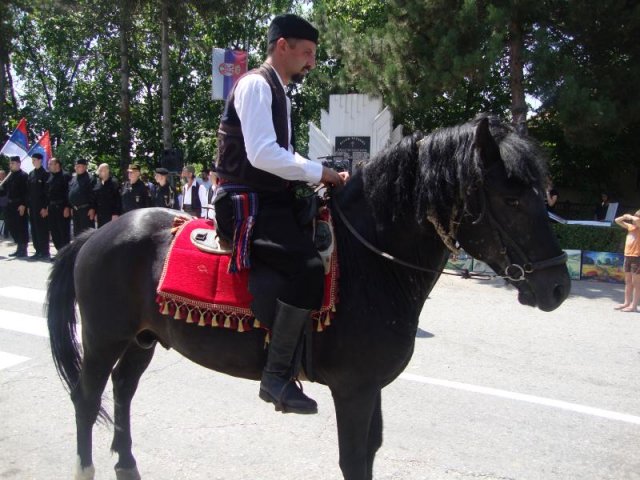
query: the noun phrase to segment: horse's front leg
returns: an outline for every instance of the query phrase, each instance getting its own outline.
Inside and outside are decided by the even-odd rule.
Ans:
[[[372,468],[374,456],[382,441],[382,427],[380,403],[380,389],[376,387],[361,389],[350,389],[346,393],[337,389],[332,391],[336,411],[339,445],[339,463],[345,480],[372,480]]]

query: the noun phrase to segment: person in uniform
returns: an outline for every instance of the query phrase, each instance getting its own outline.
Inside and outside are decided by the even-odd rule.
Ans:
[[[165,168],[157,168],[155,171],[155,179],[157,183],[154,194],[153,203],[154,207],[175,208],[175,193],[168,181],[169,171]]]
[[[11,257],[23,258],[27,256],[27,246],[29,238],[28,225],[28,213],[27,209],[28,199],[28,174],[21,169],[21,161],[20,157],[14,156],[10,158],[10,173],[0,187],[0,195],[6,195],[8,199],[5,215],[5,219],[8,230],[17,245],[17,250],[9,255]]]
[[[128,171],[128,175],[129,181],[124,184],[122,191],[122,212],[126,213],[132,210],[149,207],[151,206],[151,198],[149,189],[145,183],[140,179],[141,175],[140,166],[137,164],[130,164]]]
[[[122,213],[121,200],[119,190],[119,185],[116,179],[110,175],[110,169],[108,164],[104,163],[98,167],[98,177],[94,180],[93,191],[96,204],[96,215],[98,228],[115,219]]]
[[[319,31],[307,21],[295,15],[288,14],[275,17],[269,27],[267,59],[260,67],[247,73],[236,84],[227,101],[218,132],[218,155],[215,166],[220,183],[216,193],[215,205],[218,230],[222,238],[233,243],[231,271],[250,268],[249,287],[254,298],[252,308],[259,320],[271,326],[271,338],[259,390],[259,398],[276,405],[276,410],[305,414],[317,412],[317,403],[302,392],[295,382],[295,353],[303,338],[303,331],[310,321],[311,310],[320,308],[324,289],[324,271],[322,261],[311,239],[296,221],[294,188],[297,182],[341,186],[349,177],[296,154],[292,140],[291,103],[284,88],[291,82],[300,82],[314,66]],[[246,249],[242,247],[250,240],[249,258],[241,258]],[[263,280],[265,270],[272,280]]]
[[[62,170],[62,166],[57,158],[52,158],[49,162],[49,177],[47,181],[48,214],[47,216],[49,229],[53,243],[57,251],[59,251],[70,242],[70,220],[71,214],[69,200],[69,184],[71,180],[71,176]]]
[[[95,200],[93,194],[93,182],[87,171],[87,163],[86,159],[77,159],[75,166],[76,175],[72,179],[69,185],[69,190],[68,197],[71,208],[73,221],[73,233],[75,237],[85,230],[91,228],[95,228]]]
[[[34,168],[28,175],[28,204],[32,241],[35,251],[34,255],[29,258],[36,260],[40,259],[45,260],[50,260],[49,243],[49,232],[47,216],[48,214],[48,201],[46,187],[49,174],[42,166],[43,160],[43,154],[35,152],[32,156],[32,161]]]
[[[4,220],[0,226],[0,237],[9,238],[9,234],[5,219],[6,215],[5,213],[8,202],[7,196],[0,193],[0,216]],[[6,176],[6,172],[0,169],[0,185],[5,180]]]
[[[203,206],[206,206],[207,202],[206,189],[196,181],[195,174],[195,169],[193,165],[188,165],[183,168],[182,173],[183,182],[182,201],[181,210],[195,217],[201,217],[203,213]]]

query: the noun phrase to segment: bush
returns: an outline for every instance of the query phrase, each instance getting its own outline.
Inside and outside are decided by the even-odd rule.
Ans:
[[[552,223],[552,229],[558,238],[561,248],[566,249],[572,249],[619,253],[623,253],[626,234],[626,231],[616,226],[609,228],[585,226],[583,225],[568,225],[556,223]]]

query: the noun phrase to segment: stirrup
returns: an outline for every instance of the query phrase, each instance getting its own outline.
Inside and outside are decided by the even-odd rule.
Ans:
[[[230,255],[232,252],[231,246],[217,235],[216,230],[206,229],[194,229],[190,235],[191,242],[201,251],[218,255]]]

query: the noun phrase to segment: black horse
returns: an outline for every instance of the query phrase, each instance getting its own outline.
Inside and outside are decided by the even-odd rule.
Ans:
[[[413,134],[375,157],[357,171],[344,189],[333,197],[351,226],[372,244],[391,255],[429,271],[416,270],[394,262],[367,249],[337,217],[336,230],[341,275],[338,311],[331,327],[313,337],[313,363],[317,380],[330,388],[335,404],[339,442],[340,467],[346,480],[371,480],[375,455],[382,442],[381,389],[398,377],[412,356],[419,317],[425,301],[446,262],[449,249],[460,245],[475,257],[483,260],[518,288],[520,302],[547,311],[555,310],[569,294],[570,282],[564,257],[548,224],[542,193],[546,166],[535,144],[492,117],[482,116],[469,123],[427,135]],[[117,479],[140,479],[131,449],[130,404],[140,378],[153,357],[155,340],[203,366],[238,377],[259,380],[265,359],[264,330],[239,333],[220,328],[203,328],[159,314],[154,295],[172,236],[170,230],[176,213],[163,209],[136,210],[94,232],[84,234],[58,254],[50,276],[48,291],[48,323],[53,356],[58,371],[70,390],[76,413],[78,466],[76,479],[93,479],[92,428],[99,415],[109,418],[101,408],[101,397],[110,374],[113,382],[115,432],[111,449],[120,455],[116,465]],[[75,334],[75,302],[82,317],[82,355]]]

